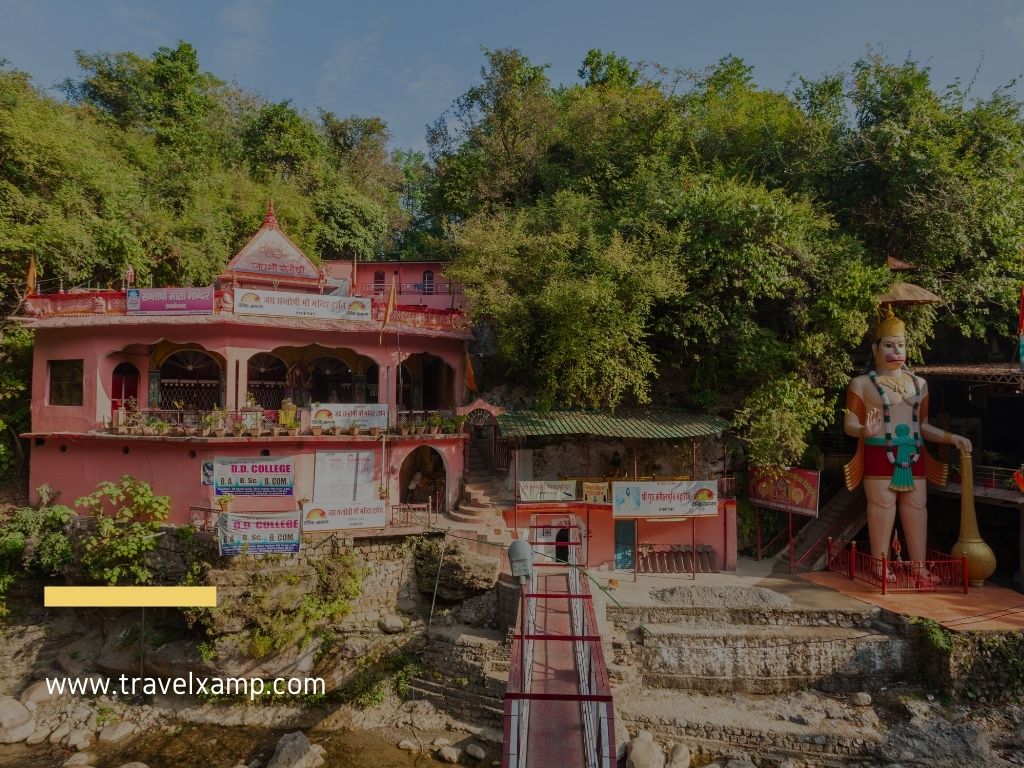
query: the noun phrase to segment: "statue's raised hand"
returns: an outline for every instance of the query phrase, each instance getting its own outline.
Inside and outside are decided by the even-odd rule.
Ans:
[[[868,412],[866,422],[861,429],[862,437],[873,437],[883,434],[883,418],[879,409],[873,408]]]
[[[950,444],[957,448],[960,452],[971,453],[972,451],[972,445],[970,440],[966,437],[950,433]]]

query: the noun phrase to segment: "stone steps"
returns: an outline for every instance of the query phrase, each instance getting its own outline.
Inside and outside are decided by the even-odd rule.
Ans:
[[[686,623],[644,625],[637,649],[640,678],[646,686],[713,693],[775,694],[809,687],[829,691],[875,690],[898,679],[909,662],[910,646],[907,640],[870,629],[826,626],[704,625]]]
[[[500,727],[503,723],[504,712],[501,703],[505,687],[500,685],[501,691],[496,689],[493,698],[459,688],[455,680],[448,681],[444,684],[422,678],[415,678],[410,682],[409,689],[414,698],[426,699],[434,702],[436,706],[465,720],[474,721],[478,719],[484,719],[493,723]]]

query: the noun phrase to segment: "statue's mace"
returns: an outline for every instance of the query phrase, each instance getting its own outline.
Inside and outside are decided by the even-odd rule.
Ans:
[[[982,587],[985,579],[992,575],[996,567],[996,559],[993,551],[982,539],[979,532],[974,501],[973,470],[972,457],[969,452],[961,450],[961,517],[959,538],[951,553],[957,557],[967,556],[968,564],[968,578],[970,587]]]

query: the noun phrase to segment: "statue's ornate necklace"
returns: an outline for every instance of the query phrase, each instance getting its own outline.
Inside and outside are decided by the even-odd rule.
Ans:
[[[902,396],[907,395],[910,390],[917,383],[912,379],[909,383],[903,375],[898,376],[884,375],[878,377],[878,382]]]
[[[884,423],[887,457],[890,463],[900,468],[906,469],[919,460],[922,441],[919,432],[919,410],[921,398],[917,378],[912,375],[914,394],[912,413],[913,442],[912,453],[907,460],[898,461],[894,451],[894,443],[891,428],[891,405],[888,395],[882,386],[875,371],[870,371],[868,375],[878,392],[883,404],[883,419]],[[893,378],[886,375],[883,380]]]

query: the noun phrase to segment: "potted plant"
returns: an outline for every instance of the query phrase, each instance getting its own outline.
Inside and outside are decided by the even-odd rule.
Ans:
[[[310,431],[313,436],[320,436],[323,432],[323,427],[320,425],[311,425]]]
[[[398,425],[399,433],[402,435],[409,435],[412,428],[411,422],[407,419],[403,419]]]
[[[150,425],[153,431],[152,434],[159,436],[164,436],[168,434],[171,428],[171,424],[157,417],[155,417],[150,420]]]
[[[378,499],[383,500],[387,500],[389,497],[389,488],[383,484],[378,487]]]
[[[229,493],[217,497],[217,503],[223,513],[230,511],[231,505],[234,499],[234,495]]]
[[[235,436],[237,437],[241,436],[245,429],[245,424],[243,420],[239,418],[235,418],[232,422],[232,430]]]
[[[435,412],[428,415],[426,423],[431,434],[439,434],[442,428],[443,422],[442,416],[439,412]]]
[[[212,426],[212,433],[218,437],[224,437],[226,433],[226,412],[219,407],[215,407],[211,412]]]
[[[350,434],[353,436],[359,436],[361,427],[356,423],[352,423],[350,426]]]
[[[215,411],[211,411],[203,415],[200,421],[199,434],[204,437],[208,437],[212,432],[215,422],[214,415]]]
[[[381,429],[375,426],[370,428],[369,431],[370,435],[374,437],[379,437],[381,433]]]
[[[414,420],[414,428],[415,434],[420,435],[424,435],[427,429],[427,425],[425,421],[419,417]]]

